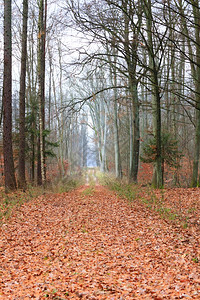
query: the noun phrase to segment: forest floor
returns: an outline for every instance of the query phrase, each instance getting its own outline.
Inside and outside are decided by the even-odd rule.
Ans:
[[[149,208],[139,198],[129,202],[102,186],[94,186],[86,185],[68,193],[43,195],[20,206],[10,218],[0,227],[0,299],[75,299],[196,299],[200,299],[200,241],[199,212],[196,207],[187,213],[192,213],[192,217],[187,217],[187,227],[163,217],[159,212]],[[199,189],[189,191],[180,190],[181,196],[177,203],[182,207],[186,206],[190,199],[199,201]],[[168,191],[169,198],[168,206],[173,206],[177,192]]]

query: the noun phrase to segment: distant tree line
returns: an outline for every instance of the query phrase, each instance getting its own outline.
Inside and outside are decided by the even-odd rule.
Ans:
[[[127,163],[130,181],[137,182],[140,158],[143,152],[141,145],[141,139],[150,140],[154,136],[154,167],[152,183],[156,187],[163,187],[163,143],[165,134],[171,134],[171,138],[179,141],[172,160],[176,159],[180,161],[180,151],[193,161],[193,169],[191,181],[191,186],[198,186],[199,182],[200,121],[199,98],[200,52],[200,5],[198,0],[190,1],[181,0],[177,1],[142,0],[134,1],[128,0],[80,1],[66,1],[74,22],[74,28],[84,35],[89,35],[95,45],[93,51],[85,47],[82,51],[82,62],[90,71],[92,77],[96,76],[96,69],[104,70],[104,76],[111,79],[106,81],[105,89],[112,88],[109,100],[104,101],[102,96],[100,101],[111,110],[112,104],[112,136],[107,125],[105,143],[112,138],[114,145],[116,178],[122,176],[122,160],[124,149],[123,143],[127,140],[127,156],[130,162]],[[127,125],[127,134],[120,133],[124,121]],[[98,90],[98,84],[93,91]]]
[[[157,188],[163,187],[165,177],[165,165],[173,167],[173,184],[180,184],[179,169],[187,163],[187,168],[191,167],[192,171],[188,183],[195,188],[199,184],[200,124],[200,5],[198,0],[165,0],[101,0],[61,0],[57,6],[55,1],[42,0],[32,1],[23,0],[17,4],[10,1],[4,1],[4,19],[2,15],[4,44],[0,65],[3,75],[0,79],[2,98],[0,124],[2,128],[5,186],[7,191],[18,188],[25,189],[28,181],[40,185],[46,185],[50,173],[54,174],[56,168],[60,177],[66,176],[66,165],[69,174],[87,166],[88,155],[93,147],[96,157],[96,162],[102,172],[114,171],[116,178],[121,179],[123,175],[127,175],[130,182],[136,183],[143,162],[153,163],[153,173],[152,184]]]

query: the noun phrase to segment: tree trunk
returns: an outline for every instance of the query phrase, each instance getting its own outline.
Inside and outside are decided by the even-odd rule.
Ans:
[[[200,105],[198,104],[196,112],[196,121],[195,138],[195,146],[194,153],[193,166],[192,181],[191,186],[193,187],[197,187],[199,185],[198,178],[198,172],[199,162],[200,144]]]
[[[40,153],[40,161],[38,161],[38,175],[40,178],[40,173],[41,171],[42,185],[45,185],[46,176],[45,167],[45,137],[44,133],[45,125],[45,89],[44,91],[45,85],[45,36],[46,24],[45,26],[46,18],[46,0],[45,3],[45,8],[44,5],[44,0],[40,0],[39,5],[39,10],[38,31],[38,92],[39,114],[39,147],[38,149]],[[38,182],[40,181],[38,177]],[[44,15],[44,11],[45,9],[45,13]],[[40,171],[40,167],[41,165],[41,169]]]
[[[122,172],[121,160],[120,151],[119,139],[118,112],[118,101],[117,96],[118,98],[117,83],[117,57],[118,53],[116,45],[115,37],[113,35],[112,38],[111,49],[110,51],[108,45],[106,45],[107,54],[110,67],[110,81],[112,86],[114,86],[114,104],[113,109],[114,109],[113,113],[114,113],[113,121],[114,141],[115,161],[115,176],[117,179],[121,179],[123,175]],[[114,56],[113,61],[110,55],[111,52]]]
[[[129,181],[132,182],[137,183],[137,179],[139,163],[139,159],[140,141],[140,134],[139,105],[138,95],[137,86],[137,82],[134,80],[130,80],[130,85],[132,106],[132,112],[131,112],[133,116],[132,118],[133,120],[133,149],[131,161],[132,162],[129,175]],[[132,135],[132,131],[130,134]]]
[[[60,123],[59,128],[60,126],[59,133],[60,142],[59,144],[60,150],[60,154],[61,172],[63,177],[64,175],[64,124],[63,107],[63,97],[62,82],[63,78],[62,71],[62,57],[61,44],[59,40],[58,45],[59,63],[59,69],[60,67],[59,74],[59,79],[60,97],[60,104],[61,110],[59,120],[60,118]]]
[[[107,113],[106,104],[104,103],[100,103],[101,122],[100,127],[101,125],[101,135],[100,137],[101,141],[100,158],[100,170],[101,172],[105,172],[106,170],[106,149],[107,131]]]
[[[162,161],[162,157],[161,146],[162,148],[161,141],[161,118],[160,99],[160,95],[159,95],[157,83],[155,83],[154,90],[155,95],[153,95],[153,101],[152,105],[153,111],[154,134],[156,142],[156,156],[154,168],[154,172],[152,181],[152,185],[156,188],[162,188],[163,184],[163,176]]]
[[[130,117],[129,115],[129,144],[130,142],[129,147],[129,179],[130,181],[132,169],[134,156],[133,155],[133,135],[134,137],[133,130],[133,115],[132,111],[133,111],[132,107],[132,103],[130,101],[129,113]]]
[[[23,0],[23,26],[22,41],[22,45],[21,66],[20,87],[20,102],[19,107],[20,105],[19,126],[19,153],[18,180],[18,185],[19,187],[24,189],[26,187],[25,168],[25,100],[26,78],[26,72],[27,50],[27,31],[28,9],[28,0]]]
[[[114,140],[115,158],[115,175],[117,179],[121,179],[122,177],[121,159],[120,156],[119,140],[118,123],[118,112],[117,103],[117,99],[114,99],[114,133]]]
[[[141,23],[138,19],[138,28],[132,27],[129,19],[134,18],[134,11],[128,6],[128,2],[124,1],[123,5],[124,17],[124,43],[123,48],[124,46],[125,59],[127,64],[129,84],[129,92],[131,99],[132,116],[131,117],[132,119],[131,128],[133,124],[133,133],[130,129],[130,143],[131,141],[130,150],[130,160],[129,181],[132,182],[137,183],[138,170],[139,164],[140,135],[139,112],[139,106],[138,93],[137,84],[138,86],[137,77],[137,68],[138,52],[137,54],[138,46],[137,42],[138,38],[138,34],[140,27]],[[130,39],[130,35],[132,35],[132,39]],[[140,16],[137,17],[140,19]]]
[[[117,179],[121,179],[122,177],[122,170],[120,153],[119,138],[118,119],[118,114],[117,95],[117,81],[116,62],[116,58],[114,58],[114,71],[113,69],[114,75],[114,88],[115,86],[114,93],[114,125],[113,123],[114,129],[114,140],[115,158],[115,175]]]
[[[33,184],[35,183],[35,167],[37,147],[37,129],[36,127],[38,106],[37,97],[37,72],[35,72],[35,68],[34,64],[35,60],[34,45],[34,33],[36,29],[35,26],[35,21],[29,29],[30,34],[28,47],[27,64],[27,112],[31,118],[30,121],[30,127],[31,131],[30,136],[30,146],[31,152],[29,158],[30,170],[29,172],[30,178]]]
[[[200,105],[200,9],[198,0],[191,0],[191,4],[193,12],[193,16],[194,20],[193,23],[195,35],[195,42],[194,47],[192,46],[193,42],[190,36],[191,34],[188,25],[186,21],[185,12],[183,7],[184,1],[179,0],[179,10],[181,18],[180,19],[181,21],[182,31],[185,37],[184,43],[186,42],[188,49],[188,53],[187,55],[183,49],[182,54],[188,58],[190,65],[192,77],[194,82],[195,90],[196,113],[195,144],[193,163],[193,167],[192,182],[191,181],[192,188],[198,186],[198,176],[200,144],[200,111],[199,113]]]
[[[44,184],[42,176],[41,167],[41,146],[40,137],[39,135],[37,142],[37,185],[39,185],[40,186]]]
[[[16,183],[14,165],[13,155],[12,138],[12,48],[11,25],[11,0],[4,0],[4,67],[3,90],[3,102],[4,112],[3,135],[3,144],[4,164],[5,186],[6,192],[10,190],[16,189]]]
[[[193,0],[195,1],[191,1],[193,6],[193,12],[195,24],[196,53],[196,66],[195,91],[196,111],[196,119],[195,140],[195,148],[194,155],[193,168],[192,183],[192,187],[195,187],[199,185],[198,178],[199,159],[200,151],[200,9],[198,0]]]
[[[161,143],[161,116],[160,97],[158,77],[158,71],[156,63],[156,56],[154,53],[153,35],[153,31],[152,20],[153,20],[151,8],[151,0],[145,0],[144,3],[146,20],[147,34],[148,50],[149,60],[150,78],[152,89],[152,101],[153,123],[153,132],[155,137],[156,143],[156,155],[153,174],[152,185],[156,188],[162,188],[163,184],[162,162]]]

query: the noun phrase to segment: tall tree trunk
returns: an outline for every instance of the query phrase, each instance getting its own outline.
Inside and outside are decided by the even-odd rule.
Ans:
[[[120,158],[120,154],[119,139],[118,122],[118,112],[117,103],[117,99],[114,99],[114,133],[114,140],[115,158],[115,175],[117,179],[121,179],[122,177],[121,156]]]
[[[51,130],[51,112],[52,96],[52,54],[50,49],[49,40],[48,41],[48,46],[47,44],[48,54],[49,70],[49,89],[48,106],[48,130]]]
[[[196,111],[196,119],[195,140],[195,149],[194,154],[193,169],[192,182],[192,186],[195,187],[199,185],[198,178],[199,161],[200,151],[200,11],[199,2],[198,0],[194,0],[192,1],[191,1],[193,8],[194,23],[195,29],[196,50],[196,66],[195,87],[195,91]]]
[[[81,159],[81,167],[87,167],[87,143],[88,145],[87,138],[87,123],[86,123],[88,118],[87,117],[87,113],[86,115],[84,111],[82,118],[81,119],[80,140],[81,139],[80,147]]]
[[[137,69],[136,71],[137,66],[138,54],[137,52],[138,48],[138,35],[140,28],[141,22],[139,14],[138,17],[138,28],[130,26],[131,24],[130,20],[134,17],[134,11],[131,4],[129,6],[128,2],[124,1],[123,5],[122,3],[124,14],[124,45],[125,58],[127,65],[128,70],[129,86],[129,94],[131,98],[132,117],[132,121],[131,126],[133,123],[133,133],[130,129],[130,143],[131,141],[130,149],[133,153],[130,153],[130,160],[129,181],[132,182],[137,183],[138,170],[139,164],[140,137],[139,109],[138,91],[137,86],[138,85],[137,78]],[[130,35],[132,35],[132,39],[130,39]],[[138,5],[138,8],[140,11],[139,6],[141,5]]]
[[[195,143],[194,156],[193,165],[192,182],[192,187],[197,187],[199,185],[198,178],[198,172],[199,162],[200,144],[200,103],[197,103],[196,116],[196,120],[195,137]]]
[[[135,183],[137,183],[138,170],[139,164],[139,160],[140,140],[140,133],[139,104],[138,95],[137,84],[136,80],[134,80],[130,79],[129,85],[130,83],[131,99],[132,103],[131,108],[132,106],[132,112],[133,134],[133,146],[132,151],[133,149],[131,161],[132,163],[130,167],[129,180]],[[130,134],[132,135],[132,131]]]
[[[120,151],[119,139],[118,112],[118,101],[117,96],[118,98],[117,81],[117,57],[118,53],[116,45],[116,41],[114,36],[112,36],[111,52],[109,49],[108,45],[106,45],[107,54],[110,67],[110,77],[111,85],[114,86],[114,104],[113,109],[114,109],[113,113],[114,113],[113,121],[114,141],[115,161],[115,176],[117,179],[121,179],[123,175],[122,172],[121,160]],[[110,53],[112,53],[114,57],[112,61],[112,59],[110,55]]]
[[[154,83],[155,86],[152,88],[154,89],[153,93],[155,93],[153,96],[153,100],[152,105],[153,113],[154,133],[155,138],[156,142],[156,156],[154,168],[154,173],[152,181],[152,185],[156,188],[162,188],[163,184],[163,176],[162,159],[161,146],[162,148],[161,141],[161,115],[160,100],[160,96],[159,92],[158,83],[156,80]]]
[[[25,100],[26,78],[26,72],[27,50],[27,31],[28,9],[28,0],[23,0],[23,22],[22,43],[21,65],[20,87],[20,102],[19,107],[20,105],[19,126],[19,164],[18,169],[19,167],[18,174],[18,186],[21,188],[25,188],[26,186],[25,169]]]
[[[114,125],[113,123],[114,129],[114,140],[115,158],[115,175],[117,179],[121,179],[122,177],[122,173],[121,158],[120,153],[119,138],[118,119],[118,114],[117,95],[117,80],[116,61],[116,56],[114,59],[114,71],[113,69],[114,77],[114,88],[115,86],[114,93]]]
[[[191,4],[193,12],[194,21],[192,21],[193,26],[195,34],[195,47],[192,46],[192,41],[190,37],[190,33],[188,25],[186,21],[185,12],[183,7],[184,1],[180,0],[178,2],[179,6],[178,6],[181,18],[180,19],[183,33],[185,37],[185,41],[187,44],[188,50],[188,54],[182,51],[182,52],[189,60],[191,71],[192,77],[194,82],[195,90],[196,114],[195,142],[194,156],[193,163],[193,167],[192,182],[191,181],[192,188],[198,186],[198,176],[200,148],[200,9],[198,0],[191,0]]]
[[[100,128],[101,132],[100,137],[101,142],[100,155],[100,170],[101,172],[105,172],[107,168],[106,167],[106,150],[107,132],[107,113],[106,104],[102,102],[100,104],[100,111],[101,115],[100,124]]]
[[[59,145],[60,149],[60,154],[61,172],[63,177],[64,175],[64,138],[64,124],[63,107],[63,95],[62,82],[63,78],[62,69],[62,56],[61,43],[62,42],[58,41],[58,45],[59,63],[59,69],[60,67],[59,74],[59,80],[60,98],[60,105],[61,109],[60,116],[60,123],[59,128],[60,126],[59,133],[59,137],[60,141]]]
[[[12,48],[11,25],[11,0],[4,0],[4,67],[3,90],[3,102],[4,112],[3,135],[3,142],[4,164],[5,186],[6,191],[12,190],[16,189],[16,183],[14,165],[13,155],[12,138]]]
[[[132,103],[130,100],[129,113],[129,181],[132,176],[131,173],[132,173],[133,159],[134,158],[133,153],[133,135],[134,137],[133,128],[134,128],[133,125],[133,115],[132,111],[133,111],[132,107]]]
[[[40,143],[41,136],[39,136],[37,140],[37,185],[39,185],[39,186],[44,184],[44,181],[43,181],[41,169],[42,169],[41,166],[41,141]]]
[[[57,127],[58,127],[57,131],[59,142],[58,152],[59,168],[60,175],[61,179],[64,173],[64,165],[63,161],[64,157],[63,150],[63,141],[64,143],[63,134],[63,118],[60,118],[59,111],[59,109],[57,101],[56,85],[55,78],[52,66],[52,63],[50,66],[50,71],[52,74],[52,75],[53,95],[55,108],[55,115],[57,122]],[[51,51],[49,48],[49,53],[51,53]],[[60,80],[60,86],[61,84],[61,78]],[[62,90],[61,91],[62,93]],[[61,102],[62,104],[62,101]]]
[[[38,105],[37,98],[37,72],[35,72],[34,62],[35,62],[34,40],[34,33],[36,29],[36,25],[34,20],[29,31],[28,47],[27,64],[27,112],[31,118],[30,121],[30,127],[31,131],[30,138],[30,143],[31,153],[29,157],[30,171],[29,175],[31,180],[34,185],[35,182],[35,167],[37,147],[37,127],[36,129]]]
[[[152,90],[152,104],[154,135],[156,142],[156,155],[152,183],[155,188],[161,188],[163,185],[163,176],[162,163],[161,142],[161,116],[160,97],[159,86],[158,75],[158,71],[156,63],[156,56],[154,52],[155,51],[153,41],[153,31],[152,20],[153,20],[151,8],[151,0],[144,0],[145,14],[146,18],[147,36],[148,47],[149,63],[150,74]]]
[[[39,114],[39,146],[38,150],[40,151],[40,161],[38,161],[38,175],[40,178],[40,165],[41,167],[41,173],[42,185],[45,185],[46,176],[45,167],[45,138],[44,134],[45,124],[45,89],[44,91],[45,85],[45,44],[46,22],[46,2],[47,4],[46,0],[44,6],[44,0],[40,0],[39,5],[39,10],[38,31],[38,92]],[[38,182],[39,184],[39,179]]]

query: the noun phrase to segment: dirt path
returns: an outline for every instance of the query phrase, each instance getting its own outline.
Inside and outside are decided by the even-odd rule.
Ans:
[[[132,208],[126,201],[119,198],[101,186],[97,186],[94,190],[87,187],[69,193],[44,196],[22,206],[9,222],[0,229],[0,299],[91,299],[200,299],[200,265],[198,258],[200,253],[198,237],[187,230],[175,227],[162,220],[157,214],[148,210],[141,204],[134,202]]]

